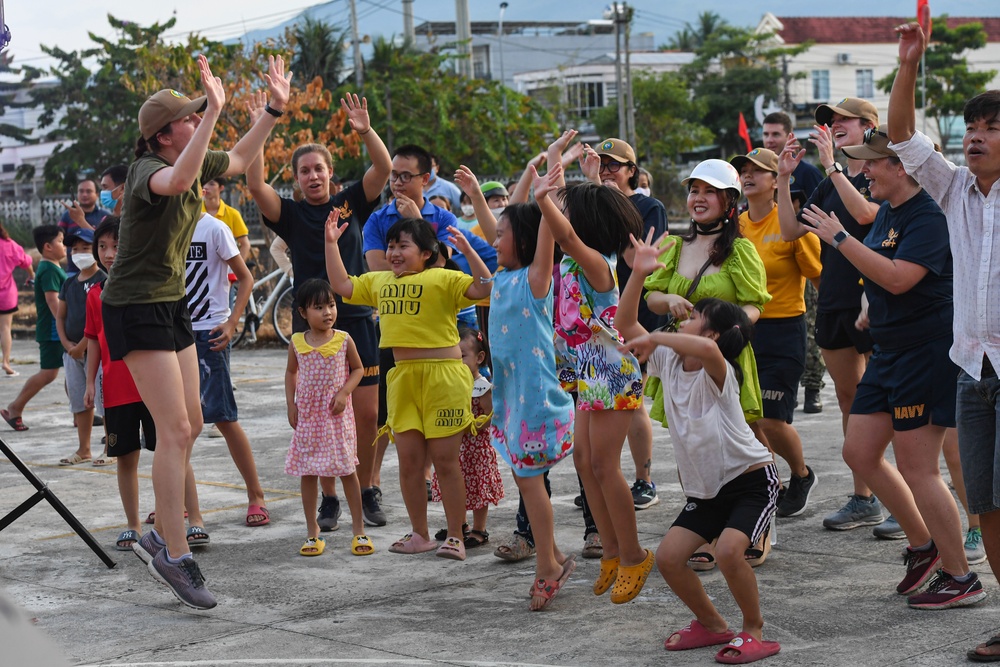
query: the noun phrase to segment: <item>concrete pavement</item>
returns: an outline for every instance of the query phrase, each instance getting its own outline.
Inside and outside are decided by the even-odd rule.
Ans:
[[[187,609],[151,578],[135,555],[113,551],[116,534],[125,527],[113,468],[59,467],[56,461],[74,451],[76,436],[60,382],[50,385],[29,406],[23,418],[31,430],[19,434],[0,424],[0,436],[88,527],[118,563],[109,571],[46,503],[38,505],[0,534],[0,593],[37,621],[22,632],[0,596],[0,667],[55,664],[50,657],[30,662],[24,654],[36,629],[73,664],[82,665],[582,665],[713,665],[713,648],[666,654],[662,640],[692,618],[655,571],[638,599],[619,607],[590,592],[599,563],[584,559],[566,587],[543,613],[529,613],[525,593],[532,581],[533,560],[512,564],[495,559],[492,548],[513,530],[517,490],[505,469],[507,497],[490,515],[491,546],[470,551],[465,563],[387,553],[389,545],[408,530],[393,452],[387,455],[382,484],[388,526],[369,529],[378,553],[365,559],[349,555],[350,525],[346,502],[340,531],[330,534],[324,556],[304,559],[296,553],[306,534],[296,479],[282,473],[290,429],[286,423],[283,390],[284,349],[240,350],[232,358],[241,422],[251,437],[272,520],[270,527],[245,528],[246,493],[222,438],[199,437],[193,457],[201,504],[212,545],[194,552],[220,605],[209,612]],[[850,473],[840,457],[840,417],[829,382],[821,415],[795,414],[809,463],[819,475],[818,486],[804,515],[777,521],[777,544],[758,574],[767,639],[781,641],[782,651],[765,665],[953,665],[966,663],[964,651],[1000,630],[996,607],[1000,590],[986,563],[975,567],[991,597],[977,607],[938,612],[910,610],[893,589],[903,573],[900,542],[877,541],[866,528],[839,534],[822,529],[821,518],[841,505],[850,491]],[[662,502],[637,514],[641,542],[654,549],[682,505],[667,432],[655,425],[653,476]],[[551,476],[558,538],[563,550],[579,552],[582,545],[582,515],[572,504],[578,489],[572,463],[558,465]],[[0,459],[0,517],[34,492],[12,465]],[[703,574],[703,582],[727,619],[738,629],[741,618],[720,573]],[[18,379],[0,379],[0,404],[6,405],[38,364],[22,363]],[[144,452],[140,468],[141,512],[151,511],[150,455]],[[36,362],[37,349],[32,341],[15,341],[15,359]],[[440,505],[430,505],[432,530],[445,524]],[[622,465],[628,479],[634,470],[626,449]],[[95,429],[94,452],[99,452],[100,429]]]

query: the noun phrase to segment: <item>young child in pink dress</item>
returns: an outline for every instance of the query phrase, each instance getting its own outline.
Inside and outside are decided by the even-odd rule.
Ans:
[[[463,362],[469,369],[473,377],[472,410],[477,426],[474,432],[468,431],[463,434],[459,456],[459,460],[466,491],[466,510],[473,513],[473,527],[464,534],[464,544],[467,550],[489,543],[489,534],[486,527],[490,503],[497,506],[504,497],[504,486],[498,465],[496,451],[490,443],[489,419],[492,413],[492,383],[480,373],[480,368],[487,364],[488,349],[486,339],[479,330],[465,326],[459,326],[460,347]],[[432,481],[432,501],[439,502],[441,497],[436,472]],[[447,529],[443,533],[435,534],[435,539],[446,539]],[[480,421],[484,422],[483,426],[478,425]]]
[[[357,443],[351,394],[361,381],[364,371],[355,343],[347,333],[333,328],[337,314],[334,294],[328,282],[311,278],[297,288],[298,311],[310,327],[308,331],[293,335],[289,350],[285,379],[285,390],[289,424],[295,429],[285,463],[285,473],[301,477],[301,494],[309,535],[299,552],[302,556],[319,556],[325,551],[325,539],[319,536],[317,517],[318,480],[322,477],[340,477],[351,513],[353,534],[351,550],[355,556],[374,554],[374,545],[364,533],[360,484],[357,474]]]

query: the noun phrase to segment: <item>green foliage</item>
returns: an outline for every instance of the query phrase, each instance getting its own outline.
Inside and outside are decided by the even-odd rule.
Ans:
[[[316,76],[320,77],[328,88],[334,88],[339,84],[344,65],[344,51],[346,32],[324,21],[305,17],[302,22],[290,29],[288,37],[294,52],[291,68],[300,81],[312,81]]]
[[[933,20],[932,42],[926,52],[926,85],[927,95],[926,116],[934,119],[939,133],[941,146],[947,147],[952,139],[964,130],[956,132],[952,120],[956,117],[961,118],[966,100],[985,91],[988,84],[997,74],[996,70],[970,71],[967,60],[963,55],[967,50],[983,49],[986,45],[988,36],[981,22],[971,22],[949,29],[946,24],[947,14]],[[879,89],[885,92],[890,92],[897,70],[876,82]],[[917,108],[923,108],[923,101],[918,82],[918,89],[915,97]]]
[[[685,27],[677,32],[661,49],[692,52],[700,48],[711,35],[724,26],[728,26],[728,22],[715,12],[709,11],[704,11],[699,14],[697,23],[694,27],[689,23],[685,23]]]

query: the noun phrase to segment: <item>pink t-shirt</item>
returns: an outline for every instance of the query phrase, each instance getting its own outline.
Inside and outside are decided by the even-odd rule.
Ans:
[[[13,277],[14,268],[20,267],[28,269],[32,266],[32,260],[18,243],[11,239],[0,239],[0,313],[16,309],[18,302],[18,289]]]

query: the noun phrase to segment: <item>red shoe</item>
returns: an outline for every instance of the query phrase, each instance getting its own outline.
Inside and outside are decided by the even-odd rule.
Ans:
[[[745,664],[757,661],[776,654],[781,650],[778,642],[770,641],[759,641],[746,632],[741,632],[716,654],[715,658],[717,662],[725,664]],[[727,652],[735,652],[735,655],[727,655]]]

